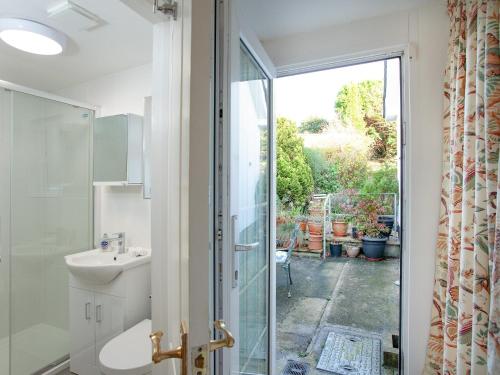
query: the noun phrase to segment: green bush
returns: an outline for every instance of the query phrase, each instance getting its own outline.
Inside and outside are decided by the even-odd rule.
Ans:
[[[336,111],[340,118],[346,123],[351,124],[355,127],[361,130],[365,130],[365,117],[372,117],[378,115],[382,115],[383,107],[383,85],[382,81],[376,80],[367,80],[356,83],[345,84],[338,92],[335,104]]]
[[[307,203],[310,196],[313,190],[313,180],[311,170],[306,160],[304,153],[303,140],[299,137],[297,128],[294,122],[285,118],[281,117],[277,119],[277,194],[283,205],[290,207],[304,207]]]
[[[306,120],[302,122],[299,128],[299,132],[302,133],[320,133],[327,129],[329,125],[328,121],[326,119],[317,117],[311,117]]]
[[[304,151],[308,165],[310,166],[314,183],[314,193],[336,193],[340,188],[338,176],[337,166],[326,158],[325,153],[317,149],[305,148]]]
[[[373,194],[394,193],[398,194],[399,190],[398,173],[397,168],[394,164],[386,163],[378,170],[370,173],[364,184],[360,190],[361,194]]]
[[[337,178],[340,190],[353,189],[359,189],[363,186],[368,174],[368,160],[367,156],[354,150],[347,148],[341,150],[337,150],[329,153],[329,159],[332,164],[335,165]]]

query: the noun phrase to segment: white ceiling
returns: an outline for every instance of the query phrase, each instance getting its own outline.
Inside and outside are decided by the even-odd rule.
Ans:
[[[118,0],[74,0],[74,2],[100,17],[106,24],[92,31],[79,30],[72,19],[67,17],[50,18],[46,15],[48,7],[61,1],[55,0],[0,0],[0,17],[12,16],[34,20],[51,26],[67,35],[70,41],[69,46],[63,54],[54,56],[38,56],[19,51],[0,41],[0,79],[41,90],[52,91],[90,80],[94,78],[151,62],[152,51],[152,25]]]
[[[243,9],[241,13],[247,22],[257,34],[260,40],[272,39],[288,35],[310,31],[338,24],[342,24],[404,10],[417,6],[430,0],[239,0]]]
[[[152,25],[128,7],[121,0],[72,0],[77,4],[95,14],[105,21],[105,25],[91,31],[79,30],[70,17],[48,18],[46,9],[62,0],[0,0],[0,17],[21,17],[44,23],[66,34],[71,42],[63,54],[55,56],[39,56],[21,52],[0,41],[0,80],[5,80],[41,90],[54,91],[122,70],[149,63],[152,55]],[[429,0],[240,0],[243,15],[262,41],[282,36],[314,30],[336,24],[340,24],[406,9],[423,3]]]

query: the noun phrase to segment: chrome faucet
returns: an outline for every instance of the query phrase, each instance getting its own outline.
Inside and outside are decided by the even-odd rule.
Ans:
[[[111,242],[116,241],[118,245],[118,254],[123,254],[126,252],[125,243],[125,232],[119,232],[111,235],[111,237],[108,236],[106,232],[105,234],[104,232],[103,239],[101,240],[108,241],[108,243],[113,243]]]

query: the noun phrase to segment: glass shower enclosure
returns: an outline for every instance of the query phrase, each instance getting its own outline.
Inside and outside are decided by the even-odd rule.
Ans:
[[[93,241],[92,156],[92,126],[94,115],[93,110],[31,94],[13,89],[0,83],[0,358],[0,375],[23,375],[40,373],[45,369],[67,358],[69,352],[68,273],[64,260],[65,255],[90,249]]]

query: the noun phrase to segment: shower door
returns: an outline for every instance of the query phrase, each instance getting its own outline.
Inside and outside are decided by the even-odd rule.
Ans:
[[[93,111],[56,101],[15,91],[1,89],[3,102],[9,113],[8,118],[4,115],[2,123],[2,156],[8,159],[8,169],[2,160],[2,264],[9,264],[2,269],[1,283],[9,284],[8,293],[1,289],[0,297],[9,302],[0,306],[0,334],[5,338],[4,325],[8,319],[8,345],[0,345],[0,356],[3,367],[3,358],[8,358],[10,370],[0,369],[0,374],[22,375],[35,373],[66,358],[69,352],[68,313],[68,272],[64,262],[64,255],[92,248],[92,179],[91,129]],[[9,305],[9,317],[6,310],[4,305]]]
[[[10,298],[9,277],[9,248],[8,239],[10,196],[10,161],[9,157],[10,141],[10,133],[8,124],[10,121],[10,93],[0,88],[0,375],[4,375],[9,374],[10,353],[9,326],[9,302]]]

